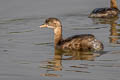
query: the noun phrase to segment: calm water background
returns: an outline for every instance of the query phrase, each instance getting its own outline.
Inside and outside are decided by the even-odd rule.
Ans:
[[[90,12],[95,8],[100,7],[105,7],[109,6],[109,0],[0,0],[0,80],[120,80],[120,35],[119,37],[120,31],[120,19],[115,19],[110,21],[94,20],[90,19],[87,17]],[[40,29],[38,26],[43,23],[46,18],[50,17],[55,17],[59,18],[62,22],[63,26],[63,33],[64,37],[66,37],[77,34],[94,34],[98,40],[102,41],[104,45],[104,50],[105,51],[100,54],[86,53],[84,54],[82,53],[72,52],[76,54],[58,54],[60,53],[54,50],[53,41],[53,31],[50,29]],[[120,0],[116,0],[118,1],[119,10],[120,8]]]

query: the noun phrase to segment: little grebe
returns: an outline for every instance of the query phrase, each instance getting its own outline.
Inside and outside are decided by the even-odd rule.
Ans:
[[[103,45],[100,41],[96,40],[97,39],[93,36],[95,35],[87,34],[77,35],[70,37],[66,39],[63,39],[62,36],[62,25],[59,19],[55,18],[49,18],[45,20],[44,24],[39,27],[41,28],[46,27],[54,29],[54,46],[55,48],[59,48],[63,50],[66,50],[64,49],[69,50],[75,50],[86,51],[84,50],[91,51],[99,51],[103,50]]]
[[[120,12],[117,6],[117,4],[116,0],[111,0],[110,8],[97,8],[92,11],[88,17],[91,18],[112,18],[118,16],[119,12]]]

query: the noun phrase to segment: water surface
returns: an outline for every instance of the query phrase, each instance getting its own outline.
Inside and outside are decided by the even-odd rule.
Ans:
[[[1,0],[0,3],[0,80],[119,80],[120,78],[120,24],[120,20],[119,18],[109,19],[103,20],[105,19],[90,19],[89,20],[88,15],[94,8],[101,7],[105,6],[105,7],[109,5],[109,0],[33,0]],[[62,22],[63,26],[63,37],[65,38],[73,35],[80,34],[91,34],[95,35],[97,39],[104,43],[104,51],[102,52],[80,52],[74,51],[65,53],[58,50],[54,50],[53,39],[53,31],[50,29],[40,29],[38,26],[42,24],[47,17],[55,17],[59,18]],[[119,2],[118,0],[119,9],[120,7]]]

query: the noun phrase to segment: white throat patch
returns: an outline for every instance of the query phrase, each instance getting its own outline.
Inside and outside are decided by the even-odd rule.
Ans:
[[[48,28],[55,28],[52,26],[48,26]]]

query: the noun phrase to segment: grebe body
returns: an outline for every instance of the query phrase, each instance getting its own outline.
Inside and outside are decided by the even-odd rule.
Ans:
[[[93,50],[98,51],[103,49],[103,45],[100,41],[96,40],[95,36],[91,34],[82,34],[80,35],[75,35],[66,39],[61,41],[58,45],[58,48],[60,45],[60,48],[65,49],[75,50],[86,51],[86,50],[89,51],[87,50],[91,51],[95,51]]]
[[[46,20],[44,24],[39,27],[43,28],[41,27],[46,27],[54,29],[54,46],[55,48],[59,48],[64,50],[68,49],[66,50],[73,50],[88,51],[99,51],[103,50],[103,45],[100,41],[96,40],[95,36],[91,34],[85,34],[79,35],[75,35],[66,39],[63,39],[62,36],[62,25],[60,21],[61,20],[59,20],[56,18],[50,18],[46,19]]]
[[[117,6],[117,4],[116,0],[111,0],[111,7],[109,8],[97,8],[92,11],[88,17],[91,18],[112,18],[118,16],[118,15],[120,12]]]

